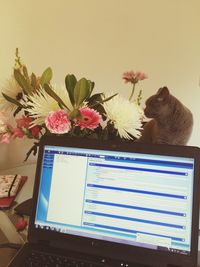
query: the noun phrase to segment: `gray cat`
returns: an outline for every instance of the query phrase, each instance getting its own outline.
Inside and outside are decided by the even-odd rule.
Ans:
[[[146,117],[153,119],[146,123],[142,132],[142,137],[137,141],[141,143],[166,144],[181,145],[186,145],[189,139],[192,132],[193,124],[193,118],[192,114],[189,109],[184,106],[178,99],[171,95],[167,87],[162,87],[164,88],[160,88],[156,94],[147,99],[146,103],[146,107],[144,111]]]

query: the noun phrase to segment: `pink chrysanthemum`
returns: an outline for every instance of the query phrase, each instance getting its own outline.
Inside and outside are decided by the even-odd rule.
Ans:
[[[51,133],[59,134],[63,134],[69,132],[69,131],[71,127],[71,123],[68,117],[68,116],[67,112],[63,110],[58,110],[60,111],[50,112],[49,114],[45,120],[45,122],[46,126]]]
[[[147,78],[147,75],[144,73],[139,71],[133,72],[135,71],[126,71],[128,72],[124,72],[123,77],[123,78],[125,81],[125,83],[131,82],[130,83],[134,84],[141,80],[143,80]]]
[[[80,126],[81,129],[87,128],[92,130],[98,127],[99,125],[102,121],[102,116],[95,110],[88,107],[84,107],[80,109],[80,112],[82,116],[82,118],[76,118],[75,120],[75,124],[76,126]]]

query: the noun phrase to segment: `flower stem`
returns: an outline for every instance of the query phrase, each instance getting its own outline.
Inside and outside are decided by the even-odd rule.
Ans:
[[[142,90],[140,90],[137,98],[137,104],[140,106],[142,98]]]
[[[133,83],[133,86],[131,94],[129,98],[129,101],[131,101],[134,94],[135,88],[135,83]]]

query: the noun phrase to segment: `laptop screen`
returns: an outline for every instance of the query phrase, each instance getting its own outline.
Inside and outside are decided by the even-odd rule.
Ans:
[[[39,192],[36,212],[35,223],[36,228],[59,232],[76,236],[90,237],[91,238],[158,250],[166,250],[174,253],[189,255],[191,251],[191,239],[193,192],[194,158],[135,153],[71,147],[65,147],[45,145],[42,163]]]

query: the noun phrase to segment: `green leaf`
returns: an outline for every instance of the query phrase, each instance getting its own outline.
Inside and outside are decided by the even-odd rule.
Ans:
[[[100,93],[96,93],[98,94],[95,94],[88,99],[88,107],[95,108],[95,110],[99,112],[101,115],[104,121],[106,119],[105,114],[104,116],[105,112],[103,105],[101,105],[102,101],[103,101],[102,96],[104,94]]]
[[[37,89],[37,79],[35,74],[33,72],[31,75],[31,86],[35,89]]]
[[[79,110],[78,109],[74,109],[71,113],[70,111],[69,117],[72,121],[73,119],[78,117],[79,119],[81,116],[81,114]]]
[[[32,91],[29,84],[22,74],[21,74],[20,70],[16,69],[14,69],[14,76],[17,82],[26,94],[31,94]]]
[[[95,104],[99,104],[102,100],[102,93],[98,93],[96,94],[95,94],[88,99],[88,106],[94,105]]]
[[[40,83],[43,88],[44,84],[48,84],[52,78],[53,74],[52,75],[52,70],[49,66],[43,73],[40,80]]]
[[[94,88],[95,84],[95,83],[89,80],[88,81],[90,85],[90,95],[88,96],[90,96]]]
[[[62,107],[60,106],[64,107],[63,106],[67,109],[69,110],[69,109],[65,104],[61,98],[54,92],[48,84],[44,84],[44,90],[53,98],[57,101],[59,106]]]
[[[15,99],[10,97],[11,96],[5,95],[7,94],[2,93],[3,97],[8,101],[18,106],[19,107],[24,108],[24,106],[19,102]]]
[[[104,99],[97,101],[95,101],[97,102],[91,105],[90,106],[90,107],[94,107],[105,102],[109,101],[110,100],[117,95],[119,94],[117,93],[113,95],[105,99]]]
[[[84,78],[80,79],[76,84],[76,85],[74,89],[74,95],[75,105],[77,108],[82,104],[85,99],[89,97],[90,93],[90,83]]]
[[[34,90],[34,89],[31,84],[31,81],[28,74],[28,71],[25,65],[23,65],[22,69],[24,77],[27,82],[28,87],[31,92]]]
[[[91,95],[95,85],[95,83],[89,80],[87,80],[89,85],[89,89],[90,91],[87,98],[86,97],[85,101],[88,101]]]
[[[14,113],[13,114],[14,118],[22,109],[22,107],[18,106]]]
[[[27,69],[25,65],[24,64],[22,70],[25,78],[28,79],[29,79],[28,73]]]
[[[106,102],[110,100],[117,95],[119,94],[117,93],[113,95],[103,100],[102,100],[101,104],[102,103]]]
[[[72,105],[74,106],[75,102],[74,97],[74,89],[76,85],[77,81],[76,77],[72,74],[70,75],[69,73],[65,78],[65,82],[66,88],[68,92],[69,97]]]

